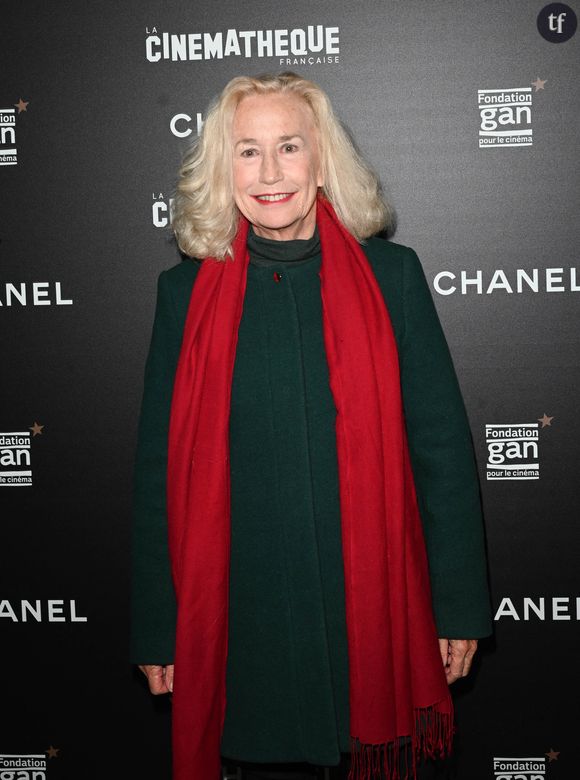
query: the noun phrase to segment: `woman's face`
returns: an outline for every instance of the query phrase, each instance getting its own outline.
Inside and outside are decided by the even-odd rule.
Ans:
[[[278,240],[310,238],[314,233],[316,221],[316,204],[317,188],[323,184],[321,173],[316,130],[310,107],[302,98],[294,95],[271,94],[247,96],[241,100],[235,112],[232,131],[234,199],[239,210],[252,224],[257,235]]]

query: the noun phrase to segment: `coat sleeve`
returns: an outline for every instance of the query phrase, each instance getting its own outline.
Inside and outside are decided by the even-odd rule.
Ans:
[[[131,618],[130,661],[136,664],[167,664],[173,661],[176,615],[176,603],[170,568],[167,532],[166,497],[167,445],[172,388],[181,344],[182,334],[175,313],[167,272],[162,272],[158,280],[156,309],[152,334],[146,365],[134,473],[132,538],[131,545]]]
[[[428,554],[434,611],[438,635],[447,638],[478,638],[492,634],[491,609],[488,586],[481,499],[477,469],[468,418],[450,353],[421,263],[413,250],[408,249],[403,260],[403,301],[404,319],[401,355],[401,375],[404,409],[413,472]]]

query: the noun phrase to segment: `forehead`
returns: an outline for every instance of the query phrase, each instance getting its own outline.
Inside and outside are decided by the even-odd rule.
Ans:
[[[246,134],[250,128],[254,131],[259,131],[261,135],[270,134],[289,134],[294,131],[308,132],[314,130],[314,119],[311,108],[305,100],[297,95],[279,94],[269,95],[250,95],[243,98],[238,105],[234,114],[233,131],[234,138]]]

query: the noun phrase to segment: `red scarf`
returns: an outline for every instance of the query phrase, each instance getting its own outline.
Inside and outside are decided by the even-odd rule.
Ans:
[[[397,348],[388,311],[370,264],[358,243],[339,221],[331,204],[319,195],[316,215],[323,257],[320,271],[324,340],[332,393],[337,411],[336,426],[349,667],[350,726],[352,758],[349,780],[379,779],[381,771],[391,780],[414,777],[417,757],[444,755],[451,750],[453,709],[441,659],[432,612],[428,565],[409,457],[403,414]],[[173,780],[220,780],[220,739],[225,715],[230,543],[229,415],[234,360],[250,259],[246,244],[249,222],[241,215],[232,261],[203,260],[193,287],[175,380],[170,422],[167,482],[170,556],[178,606],[173,704]]]

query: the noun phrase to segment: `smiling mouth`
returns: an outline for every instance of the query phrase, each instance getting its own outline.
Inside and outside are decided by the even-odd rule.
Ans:
[[[295,193],[291,191],[291,193],[264,194],[252,196],[256,200],[261,203],[267,204],[285,202],[289,200]]]

